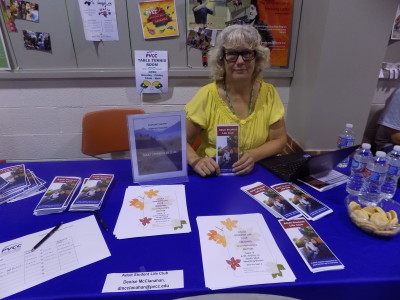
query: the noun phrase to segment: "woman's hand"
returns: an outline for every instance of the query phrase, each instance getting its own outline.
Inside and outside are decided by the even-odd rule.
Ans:
[[[220,170],[219,166],[215,160],[211,158],[207,157],[204,158],[200,157],[192,163],[192,167],[196,173],[197,173],[203,177],[209,176],[212,175],[218,175],[220,174]]]
[[[237,175],[244,175],[249,173],[253,170],[255,162],[256,162],[255,156],[250,152],[246,152],[241,156],[239,160],[232,165],[233,169],[233,172]]]

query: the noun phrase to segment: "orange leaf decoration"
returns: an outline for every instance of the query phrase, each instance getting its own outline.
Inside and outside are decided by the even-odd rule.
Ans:
[[[133,206],[141,210],[145,209],[144,208],[144,203],[140,201],[137,199],[132,199],[132,201],[130,201],[130,206]]]
[[[208,233],[209,239],[210,240],[215,240],[215,238],[217,234],[218,233],[214,230],[210,230],[210,233]]]
[[[153,196],[157,196],[157,195],[159,191],[151,189],[152,190],[147,191],[149,192],[143,192],[149,197],[147,198],[152,198]]]
[[[217,234],[214,239],[215,240],[217,244],[221,244],[224,247],[226,247],[226,240],[224,236]]]
[[[232,220],[229,218],[227,218],[226,221],[221,221],[222,224],[225,225],[226,228],[230,231],[232,231],[232,229],[238,227],[235,225],[239,222],[236,220]]]

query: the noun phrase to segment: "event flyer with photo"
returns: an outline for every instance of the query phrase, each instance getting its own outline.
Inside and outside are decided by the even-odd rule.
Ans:
[[[216,140],[216,144],[217,162],[220,168],[221,175],[235,175],[232,169],[232,165],[239,160],[239,125],[232,125],[217,125]]]
[[[271,186],[274,190],[278,192],[282,197],[289,201],[295,206],[297,210],[301,212],[306,219],[311,220],[317,220],[333,212],[329,207],[318,200],[306,192],[296,185],[292,183],[279,183]]]
[[[298,218],[302,216],[302,215],[292,204],[271,188],[260,182],[257,182],[240,188],[243,191],[255,200],[265,208],[277,218],[282,218],[288,220]]]
[[[140,15],[143,34],[143,37],[146,39],[159,38],[173,36],[178,36],[179,34],[176,11],[175,6],[175,0],[160,0],[158,1],[142,1],[138,2],[138,6]]]
[[[191,232],[186,203],[185,185],[158,185],[156,186],[130,186],[126,189],[123,202],[114,232],[114,235],[119,239],[138,237],[173,234],[187,233]]]
[[[292,282],[296,280],[295,276],[276,243],[264,219],[261,214],[245,214],[243,215],[205,216],[197,217],[197,221],[199,232],[204,273],[206,287],[213,289],[219,289],[240,286],[271,283]]]
[[[184,182],[187,177],[186,146],[186,134],[185,111],[171,112],[128,115],[128,122],[133,178],[134,182],[146,182],[179,179],[183,179],[175,182]]]
[[[288,221],[280,220],[279,222],[304,261],[311,272],[316,272],[332,270],[339,270],[344,268],[344,266],[328,247],[321,238],[304,218]]]

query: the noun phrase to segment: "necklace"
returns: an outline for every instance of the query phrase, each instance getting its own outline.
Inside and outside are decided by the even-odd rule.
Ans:
[[[234,115],[236,115],[235,111],[229,97],[226,87],[225,80],[223,82],[223,86],[226,98],[228,102],[229,107],[231,111]],[[248,116],[252,113],[253,107],[253,86],[252,86],[250,98],[248,109]]]

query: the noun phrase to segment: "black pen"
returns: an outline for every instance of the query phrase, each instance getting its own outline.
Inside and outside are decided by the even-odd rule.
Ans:
[[[101,217],[99,213],[96,210],[94,213],[98,221],[102,226],[104,229],[104,230],[108,231],[108,228],[104,221]]]
[[[33,251],[35,250],[56,232],[60,227],[63,223],[64,222],[62,222],[57,225],[48,233],[33,247],[31,251]]]

